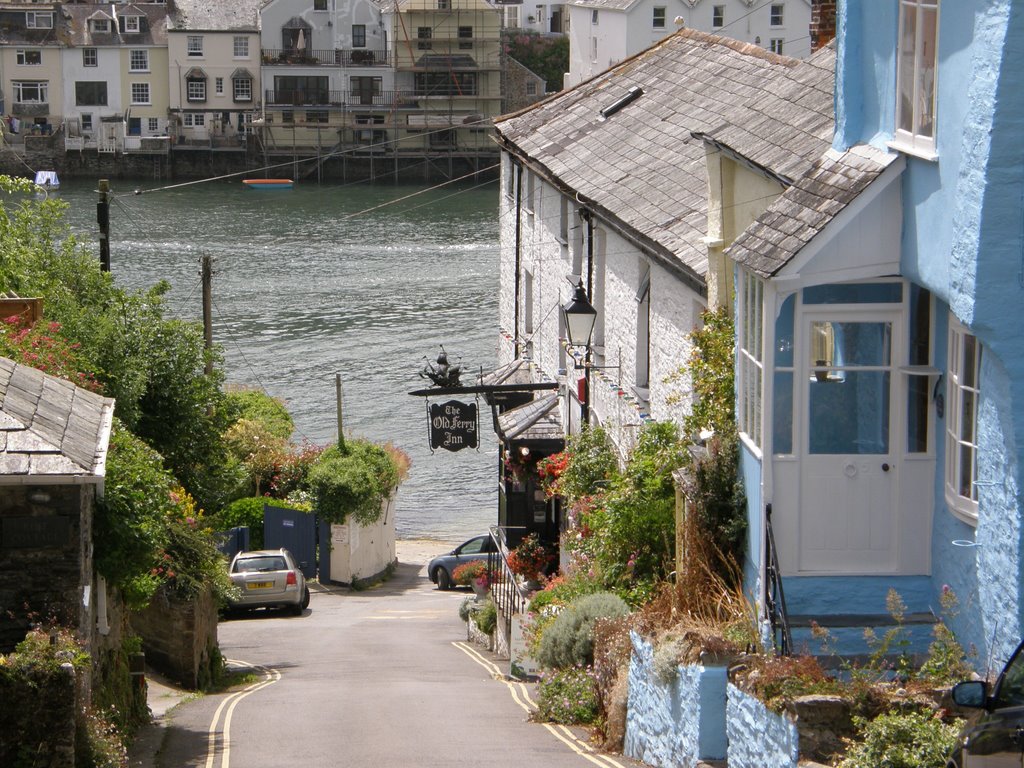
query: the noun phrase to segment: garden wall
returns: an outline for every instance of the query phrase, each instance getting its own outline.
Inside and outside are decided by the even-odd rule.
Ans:
[[[629,669],[629,689],[624,754],[660,768],[693,768],[701,760],[719,760],[726,756],[725,712],[726,708],[726,668],[695,665],[676,665],[676,673],[670,682],[660,679],[655,669],[655,653],[651,644],[634,633],[630,636],[633,646]]]
[[[798,760],[799,740],[796,725],[787,717],[773,713],[761,702],[733,685],[728,683],[727,692],[726,726],[728,742],[728,768],[796,768]]]
[[[81,704],[81,686],[75,678],[79,675],[87,676],[87,672],[76,672],[70,662],[57,667],[42,663],[30,670],[20,670],[0,667],[0,757],[0,766],[28,765],[52,768],[75,768],[76,714]]]
[[[169,595],[166,590],[160,589],[146,608],[132,614],[130,621],[133,629],[142,639],[147,663],[188,689],[199,689],[205,687],[215,675],[215,665],[221,664],[217,637],[218,607],[212,595],[207,590],[193,600],[184,601]]]
[[[394,516],[395,498],[393,493],[384,503],[384,513],[379,521],[370,525],[363,525],[353,520],[341,525],[330,525],[330,560],[328,578],[332,583],[351,584],[358,581],[372,580],[380,576],[396,561]]]

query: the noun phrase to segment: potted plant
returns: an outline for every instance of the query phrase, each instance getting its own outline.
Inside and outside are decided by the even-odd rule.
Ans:
[[[491,585],[497,581],[495,574],[488,569],[486,561],[472,561],[461,565],[456,568],[451,576],[456,584],[464,586],[470,586],[478,596],[485,596]]]
[[[541,573],[551,561],[552,555],[548,552],[540,541],[538,534],[530,533],[509,553],[508,564],[513,573],[522,577],[527,584],[536,584],[539,580]]]

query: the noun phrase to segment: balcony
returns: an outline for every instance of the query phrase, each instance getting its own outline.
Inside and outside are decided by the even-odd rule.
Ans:
[[[268,107],[324,107],[347,108],[371,107],[382,108],[412,108],[417,106],[417,100],[412,91],[396,91],[365,92],[345,90],[315,91],[287,90],[265,90],[264,104]]]
[[[373,66],[390,66],[390,61],[388,51],[363,48],[355,49],[261,49],[262,64],[267,65],[328,66],[358,67]]]

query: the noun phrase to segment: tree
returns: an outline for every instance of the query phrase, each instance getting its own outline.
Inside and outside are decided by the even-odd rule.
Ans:
[[[547,92],[556,92],[562,89],[563,78],[569,67],[569,41],[567,36],[543,36],[535,32],[522,32],[510,37],[506,43],[506,52],[514,59],[545,80]]]

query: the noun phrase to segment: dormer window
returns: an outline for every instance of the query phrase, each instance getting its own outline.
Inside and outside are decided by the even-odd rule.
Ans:
[[[894,147],[935,159],[935,130],[938,20],[939,0],[900,0],[899,31],[897,54],[897,88],[896,119]]]
[[[139,33],[141,30],[140,17],[136,16],[127,16],[121,18],[122,33]]]
[[[53,29],[53,13],[34,12],[30,11],[26,13],[26,28],[35,29]]]
[[[93,19],[91,22],[92,28],[92,32],[97,33],[109,33],[110,29],[110,24],[108,19]]]

